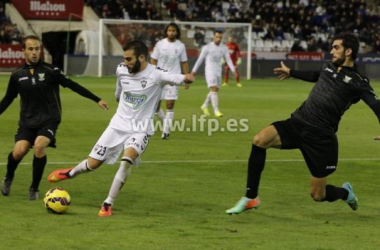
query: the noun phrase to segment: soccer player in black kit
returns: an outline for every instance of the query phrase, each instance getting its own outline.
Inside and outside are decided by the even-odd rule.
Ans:
[[[16,168],[32,146],[34,151],[32,182],[29,191],[29,200],[34,200],[38,199],[38,189],[44,170],[47,161],[46,152],[46,147],[56,147],[55,143],[56,141],[55,136],[59,125],[61,121],[61,114],[62,110],[59,92],[59,86],[67,87],[81,95],[96,102],[102,108],[108,110],[108,104],[79,84],[65,77],[61,72],[61,70],[53,65],[46,63],[40,61],[41,43],[37,36],[28,36],[23,39],[23,52],[25,56],[25,65],[15,70],[12,74],[9,81],[6,93],[0,104],[0,115],[4,112],[19,94],[21,106],[19,125],[15,138],[15,144],[12,152],[8,155],[7,172],[1,184],[1,193],[5,196],[9,195]]]
[[[261,205],[258,193],[260,177],[265,165],[266,152],[268,148],[293,149],[300,149],[311,174],[310,185],[310,195],[316,202],[343,200],[355,211],[358,207],[357,198],[353,191],[351,184],[346,181],[341,188],[327,183],[327,177],[335,171],[338,163],[338,143],[336,134],[341,117],[350,106],[362,100],[371,108],[380,121],[380,102],[369,83],[369,79],[359,73],[354,62],[358,54],[359,42],[355,35],[348,33],[342,33],[334,37],[331,52],[332,60],[324,63],[320,71],[299,71],[291,69],[281,62],[281,67],[274,69],[275,74],[278,74],[281,80],[292,77],[315,83],[306,101],[286,120],[273,123],[254,136],[252,148],[248,164],[247,190],[245,196],[241,198],[235,206],[227,210],[226,214],[237,214],[250,209],[256,209]],[[380,136],[374,138],[380,139]]]

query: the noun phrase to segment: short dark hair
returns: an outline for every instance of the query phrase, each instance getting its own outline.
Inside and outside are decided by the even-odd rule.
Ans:
[[[176,23],[172,22],[173,23],[168,24],[165,29],[164,32],[164,37],[167,37],[167,32],[169,28],[169,27],[173,27],[175,28],[177,33],[176,38],[177,39],[179,40],[181,36],[181,32],[180,29]]]
[[[216,33],[223,34],[223,30],[219,29],[215,29],[214,32],[214,36]]]
[[[360,45],[359,40],[356,35],[350,32],[344,32],[337,34],[333,39],[333,41],[338,40],[342,40],[342,46],[346,49],[350,48],[352,51],[352,52],[351,56],[354,61],[356,59],[358,54],[359,48]]]
[[[134,55],[136,55],[136,57],[140,57],[138,56],[143,55],[146,57],[144,58],[148,58],[148,48],[144,42],[137,40],[135,40],[128,43],[123,47],[124,52],[125,51],[130,50],[134,50]]]
[[[39,37],[34,35],[27,35],[29,36],[25,36],[22,40],[22,48],[25,49],[26,47],[26,41],[30,39],[32,40],[36,40],[40,42],[41,44],[41,41]]]

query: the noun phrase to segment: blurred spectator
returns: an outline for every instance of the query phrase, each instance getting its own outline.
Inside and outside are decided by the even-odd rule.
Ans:
[[[258,32],[263,32],[263,23],[261,19],[261,16],[260,15],[256,15],[255,19],[252,22],[252,31],[255,32],[260,33]]]
[[[296,39],[303,40],[304,38],[303,32],[301,26],[298,24],[294,27],[293,32],[293,37]]]
[[[195,43],[199,46],[197,47],[201,47],[206,44],[205,41],[205,37],[204,33],[200,28],[196,28],[194,35]]]
[[[175,17],[176,14],[178,9],[178,5],[176,1],[174,0],[170,0],[169,4],[168,2],[167,8],[169,12],[170,17]]]
[[[312,52],[317,52],[318,50],[316,38],[313,36],[311,36],[308,41],[307,46],[307,51]]]
[[[380,36],[378,36],[378,38],[375,42],[374,46],[373,47],[373,53],[380,54]]]
[[[128,42],[128,38],[125,32],[121,32],[120,36],[118,38],[118,42],[119,42],[121,46],[123,46]]]
[[[299,40],[295,40],[293,45],[291,49],[291,52],[296,52],[305,51],[303,47],[301,45]]]
[[[332,36],[330,35],[326,41],[324,41],[321,39],[318,40],[318,44],[317,42],[319,48],[324,52],[330,53],[329,52],[331,51],[331,47],[333,40]]]
[[[5,9],[2,3],[0,3],[0,25],[1,25],[6,22],[7,19],[5,13]]]
[[[108,4],[105,4],[102,9],[102,18],[110,18],[112,17],[111,12],[109,8]]]
[[[194,13],[196,10],[196,5],[195,0],[188,0],[188,3],[187,3],[189,11],[191,12],[189,13]]]
[[[153,48],[158,41],[163,39],[164,37],[163,31],[161,31],[155,30],[153,35],[151,37],[151,45]]]
[[[77,45],[76,45],[74,53],[76,55],[84,55],[86,51],[86,47],[84,46],[86,46],[84,40],[81,38],[80,38]]]
[[[374,45],[374,38],[380,31],[378,27],[380,22],[380,17],[373,4],[367,6],[366,0],[352,0],[348,1],[338,0],[254,0],[224,0],[220,1],[214,0],[209,1],[199,0],[161,0],[160,2],[166,18],[177,19],[182,21],[236,22],[251,23],[253,32],[260,33],[261,37],[268,39],[290,39],[283,34],[290,33],[293,39],[308,40],[314,34],[320,33],[331,34],[346,31],[357,32],[360,40],[370,45]],[[92,7],[99,16],[107,18],[127,18],[139,20],[162,20],[161,12],[155,9],[157,1],[153,0],[85,0],[86,4]],[[317,48],[324,51],[328,48],[326,41],[317,41]],[[0,4],[0,21],[3,17]],[[127,10],[129,15],[125,14]]]
[[[364,27],[360,30],[359,34],[359,38],[361,42],[362,41],[368,44],[369,43],[370,43],[372,39],[371,36],[370,32],[368,31],[367,27]]]
[[[130,20],[131,19],[127,10],[125,9],[127,8],[123,8],[122,10],[123,14],[123,19],[128,20]]]
[[[281,50],[282,49],[278,46],[276,45],[270,50],[273,52],[280,52]]]
[[[12,24],[9,19],[5,19],[7,20],[3,23],[2,24],[0,28],[0,43],[13,44],[20,44],[22,40],[22,35],[20,31],[17,27],[17,24]]]

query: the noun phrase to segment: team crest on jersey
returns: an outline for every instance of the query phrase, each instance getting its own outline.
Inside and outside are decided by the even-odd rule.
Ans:
[[[347,76],[346,74],[343,80],[345,83],[349,83],[352,79],[352,78]]]
[[[146,80],[142,80],[141,83],[142,88],[145,88],[147,84],[147,81]]]
[[[125,92],[123,93],[124,101],[127,103],[133,104],[133,110],[137,110],[138,109],[144,104],[147,99],[147,96],[145,95],[133,95],[133,94],[129,92]]]
[[[42,74],[38,74],[39,78],[39,81],[44,81],[45,79],[45,73],[40,73]]]

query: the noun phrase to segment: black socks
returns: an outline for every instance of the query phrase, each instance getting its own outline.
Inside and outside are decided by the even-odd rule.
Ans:
[[[17,168],[17,167],[21,161],[22,160],[16,160],[13,158],[12,151],[8,156],[7,170],[6,177],[7,179],[12,180],[14,177],[15,172]]]
[[[33,180],[30,188],[34,190],[34,191],[38,191],[38,188],[47,162],[47,158],[46,155],[41,158],[36,158],[38,157],[34,156],[33,163]]]
[[[258,195],[258,190],[261,174],[263,170],[265,165],[266,153],[266,149],[257,146],[253,144],[248,164],[247,185],[246,197],[249,198],[253,199],[257,197]]]
[[[332,202],[338,200],[338,199],[347,200],[348,196],[348,191],[345,189],[340,187],[336,187],[332,185],[327,184],[325,190],[326,188],[326,194],[324,199],[322,200],[325,201]]]

